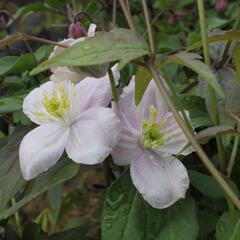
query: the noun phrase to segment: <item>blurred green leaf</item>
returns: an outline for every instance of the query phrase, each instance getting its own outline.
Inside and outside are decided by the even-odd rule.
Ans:
[[[14,56],[8,56],[0,58],[0,75],[3,75],[11,73],[16,73],[23,72],[30,69],[34,68],[37,64],[36,59],[34,55],[30,53],[26,53],[28,54],[21,55],[20,57]]]
[[[40,194],[56,186],[61,183],[66,181],[70,179],[76,175],[79,169],[79,165],[75,163],[69,159],[61,159],[57,164],[45,173],[42,174],[38,177],[30,182],[30,185],[28,190],[22,199],[18,201],[15,205],[7,209],[0,212],[0,219],[3,219],[8,217],[15,213],[16,211],[34,198]]]
[[[227,32],[226,32],[222,34],[218,34],[208,37],[208,43],[212,43],[220,41],[232,40],[236,40],[240,41],[240,32],[234,31],[229,31]],[[187,51],[191,51],[202,46],[202,41],[198,41],[196,42],[187,48]]]
[[[27,223],[24,228],[22,236],[22,240],[47,240],[48,238],[47,233],[42,230],[40,225],[39,225],[36,223],[30,222],[32,223]]]
[[[234,64],[235,64],[237,75],[238,77],[237,78],[239,85],[240,83],[240,43],[238,42],[235,46],[233,50],[232,56]]]
[[[237,221],[237,222],[233,219],[232,215],[228,212],[225,212],[220,218],[217,223],[216,228],[216,236],[217,240],[239,240],[240,238],[240,220]],[[238,218],[239,220],[239,217]]]
[[[225,97],[224,93],[221,87],[218,83],[215,76],[209,67],[201,61],[200,62],[201,56],[193,53],[181,52],[177,53],[177,54],[169,56],[166,61],[165,64],[172,62],[174,62],[187,67],[191,69],[195,72],[202,76],[214,89],[219,95],[220,97],[224,99]]]
[[[120,60],[119,67],[120,69],[124,65],[130,61],[134,59],[142,56],[148,54],[148,46],[145,40],[141,36],[134,32],[130,30],[124,29],[115,29],[110,32],[98,32],[95,37],[91,37],[68,48],[56,56],[44,62],[34,69],[31,73],[32,75],[36,74],[53,66],[88,66],[101,64]]]
[[[188,172],[191,184],[200,192],[205,196],[210,198],[219,199],[225,199],[225,194],[218,184],[214,179],[212,176],[206,175],[193,170],[189,170]],[[229,183],[232,188],[237,195],[239,196],[239,192],[237,187],[236,186],[233,182],[229,180]]]
[[[24,99],[26,95],[22,95],[7,97],[0,97],[0,113],[9,113],[17,111],[22,109],[22,107],[23,99]]]

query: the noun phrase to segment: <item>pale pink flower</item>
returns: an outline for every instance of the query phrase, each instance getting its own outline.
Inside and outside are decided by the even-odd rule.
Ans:
[[[168,108],[158,90],[153,80],[150,82],[148,87],[144,94],[139,106],[135,106],[135,78],[133,78],[128,86],[124,88],[118,104],[114,103],[112,105],[113,110],[116,112],[122,123],[122,130],[120,140],[113,150],[112,154],[114,162],[118,165],[130,165],[130,171],[133,183],[146,201],[155,208],[165,208],[171,205],[178,200],[185,197],[185,193],[189,186],[189,180],[186,168],[174,155],[181,154],[189,154],[189,151],[184,150],[188,143],[187,139]]]
[[[28,180],[33,178],[47,170],[57,162],[65,150],[69,158],[78,163],[89,164],[96,164],[101,162],[108,156],[119,139],[119,135],[121,130],[121,125],[119,120],[115,113],[110,108],[106,108],[110,101],[111,97],[111,90],[109,80],[103,78],[100,82],[93,78],[88,78],[75,85],[70,81],[64,81],[56,82],[50,81],[33,90],[24,100],[23,107],[23,111],[32,121],[40,126],[29,132],[24,138],[21,143],[19,152],[20,160],[20,165],[24,178]]]

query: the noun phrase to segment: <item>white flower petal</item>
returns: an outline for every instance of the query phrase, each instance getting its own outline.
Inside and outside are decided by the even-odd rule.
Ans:
[[[91,23],[88,30],[87,35],[87,37],[91,37],[95,36],[96,27],[97,27],[95,24]]]
[[[112,98],[112,94],[110,82],[108,75],[107,74],[103,77],[99,78],[87,77],[82,81],[76,85],[79,104],[82,110],[88,109],[90,107],[97,107],[104,106],[104,107],[108,106]],[[112,69],[114,77],[115,77],[115,81],[118,82],[120,75],[116,65],[114,65]]]
[[[19,151],[20,165],[23,176],[26,180],[32,179],[41,173],[47,170],[56,163],[61,156],[63,152],[67,142],[69,134],[69,128],[64,128],[58,125],[47,124],[47,125],[40,126],[29,132],[23,139],[21,143]]]
[[[165,208],[171,205],[180,199],[185,197],[185,194],[189,186],[189,180],[188,175],[186,169],[181,162],[177,159],[171,156],[161,156],[149,151],[144,151],[144,153],[137,159],[132,162],[130,170],[131,170],[131,176],[134,184],[145,200],[152,206],[160,209]]]
[[[103,108],[99,107],[87,110],[81,113],[80,116],[72,126],[71,129],[69,141],[66,150],[69,157],[74,161],[79,163],[90,164],[96,164],[102,162],[110,153],[118,141],[120,136],[121,126],[120,122],[115,113],[109,108]]]
[[[128,165],[134,160],[140,156],[143,150],[141,146],[140,145],[140,133],[135,130],[129,123],[125,117],[119,110],[117,104],[113,102],[112,104],[112,108],[115,113],[116,113],[120,120],[122,125],[122,129],[120,139],[116,146],[114,148],[112,152],[113,159],[114,163],[121,166]]]
[[[162,131],[166,133],[165,137],[164,139],[166,143],[165,144],[161,149],[158,149],[162,152],[169,154],[178,154],[187,155],[191,153],[194,149],[192,148],[190,149],[189,147],[187,151],[182,151],[189,141],[176,121],[172,113],[169,112],[168,114],[169,116],[167,120],[167,124],[163,129],[162,127]]]
[[[36,88],[27,95],[24,100],[23,105],[23,111],[30,119],[32,121],[35,123],[40,125],[44,123],[57,122],[61,124],[66,120],[73,119],[77,116],[80,110],[79,108],[79,104],[77,102],[75,86],[71,81],[63,81],[58,83],[51,81],[50,81],[41,85],[40,87]],[[66,112],[68,119],[63,119],[52,116],[48,113],[43,103],[44,97],[44,95],[48,95],[48,97],[51,97],[54,91],[58,93],[58,91],[61,87],[62,85],[69,99],[70,104],[70,108],[68,112]]]

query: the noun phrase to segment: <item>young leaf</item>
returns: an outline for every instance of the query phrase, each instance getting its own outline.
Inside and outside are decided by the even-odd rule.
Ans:
[[[152,78],[152,77],[149,71],[145,68],[140,66],[137,71],[136,73],[135,80],[135,102],[137,106],[140,102],[144,93],[147,88],[149,83]]]
[[[200,62],[201,56],[196,54],[184,52],[179,52],[179,53],[169,56],[166,61],[165,64],[172,62],[177,63],[181,65],[185,66],[191,69],[195,72],[199,74],[201,76],[206,80],[207,80],[209,84],[210,84],[219,95],[220,97],[224,99],[225,97],[224,93],[221,87],[218,83],[215,76],[209,67],[206,65],[201,61]]]
[[[110,32],[98,32],[95,37],[91,37],[84,40],[66,49],[60,53],[56,56],[44,62],[34,69],[31,73],[32,75],[36,74],[53,66],[88,66],[101,64],[110,62],[115,61],[120,61],[119,68],[128,62],[134,59],[148,54],[148,46],[145,40],[139,35],[135,32],[125,29],[115,29]]]

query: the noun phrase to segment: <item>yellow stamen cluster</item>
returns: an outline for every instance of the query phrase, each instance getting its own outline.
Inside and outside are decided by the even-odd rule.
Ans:
[[[141,139],[143,146],[147,148],[158,149],[164,145],[165,143],[164,139],[165,133],[160,130],[160,129],[166,125],[166,120],[162,121],[159,123],[157,120],[157,111],[155,107],[153,106],[151,106],[149,110],[150,114],[150,119],[143,119],[142,124],[142,137]]]
[[[54,89],[52,92],[51,98],[47,93],[44,93],[43,104],[48,113],[53,116],[59,118],[64,118],[65,115],[67,110],[69,109],[70,103],[69,98],[67,94],[63,85],[61,85],[58,90]]]

